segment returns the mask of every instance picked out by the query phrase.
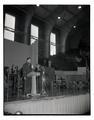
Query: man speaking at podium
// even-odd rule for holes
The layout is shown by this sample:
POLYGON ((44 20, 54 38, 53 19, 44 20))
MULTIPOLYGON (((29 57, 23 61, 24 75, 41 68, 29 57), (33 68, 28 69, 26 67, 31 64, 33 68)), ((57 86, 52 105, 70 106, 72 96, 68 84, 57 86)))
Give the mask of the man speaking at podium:
POLYGON ((29 57, 26 59, 26 63, 24 63, 22 68, 24 81, 24 95, 26 95, 26 96, 31 93, 31 87, 32 83, 31 79, 27 77, 27 74, 31 72, 33 70, 33 66, 31 64, 31 57, 29 57))

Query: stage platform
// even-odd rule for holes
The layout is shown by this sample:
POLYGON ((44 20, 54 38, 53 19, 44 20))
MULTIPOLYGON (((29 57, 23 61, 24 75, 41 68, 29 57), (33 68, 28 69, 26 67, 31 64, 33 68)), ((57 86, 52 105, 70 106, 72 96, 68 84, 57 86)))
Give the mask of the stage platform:
POLYGON ((41 114, 61 114, 59 115, 68 114, 84 114, 90 112, 90 95, 87 91, 87 93, 77 94, 72 95, 70 94, 71 95, 68 94, 60 96, 51 96, 53 97, 49 96, 50 97, 46 96, 34 97, 26 99, 18 100, 7 102, 4 103, 4 112, 7 112, 13 114, 17 114, 15 113, 20 111, 23 114, 33 115, 34 113, 34 115, 41 114))

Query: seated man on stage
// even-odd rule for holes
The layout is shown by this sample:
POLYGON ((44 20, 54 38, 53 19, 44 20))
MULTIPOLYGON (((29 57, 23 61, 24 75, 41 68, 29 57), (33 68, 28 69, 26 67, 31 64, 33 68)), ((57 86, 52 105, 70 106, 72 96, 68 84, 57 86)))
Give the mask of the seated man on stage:
POLYGON ((31 57, 29 57, 26 59, 26 63, 24 63, 22 68, 24 81, 24 95, 30 94, 31 92, 31 86, 32 82, 30 78, 27 77, 27 74, 32 71, 31 61, 31 57))

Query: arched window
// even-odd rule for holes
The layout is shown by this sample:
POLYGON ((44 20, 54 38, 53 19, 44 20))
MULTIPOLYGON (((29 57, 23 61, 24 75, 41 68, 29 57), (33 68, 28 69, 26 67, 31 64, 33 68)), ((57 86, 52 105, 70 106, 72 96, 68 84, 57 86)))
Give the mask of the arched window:
POLYGON ((39 30, 38 26, 36 26, 32 24, 31 25, 31 35, 30 44, 33 44, 37 39, 38 41, 38 36, 39 30))
POLYGON ((51 56, 56 54, 56 34, 55 33, 51 33, 50 36, 50 54, 51 56))
POLYGON ((9 40, 14 41, 14 37, 15 33, 14 34, 15 28, 15 17, 11 15, 6 13, 5 16, 5 24, 4 28, 5 26, 4 31, 4 38, 9 40))

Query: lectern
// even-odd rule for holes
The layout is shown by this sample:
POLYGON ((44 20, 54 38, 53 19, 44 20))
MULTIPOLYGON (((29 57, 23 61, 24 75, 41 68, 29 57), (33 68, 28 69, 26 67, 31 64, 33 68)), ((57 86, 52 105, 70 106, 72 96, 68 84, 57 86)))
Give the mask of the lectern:
POLYGON ((32 86, 31 93, 32 96, 36 96, 37 95, 36 84, 36 77, 40 75, 40 73, 38 72, 31 72, 27 74, 27 77, 31 78, 32 82, 32 86))

